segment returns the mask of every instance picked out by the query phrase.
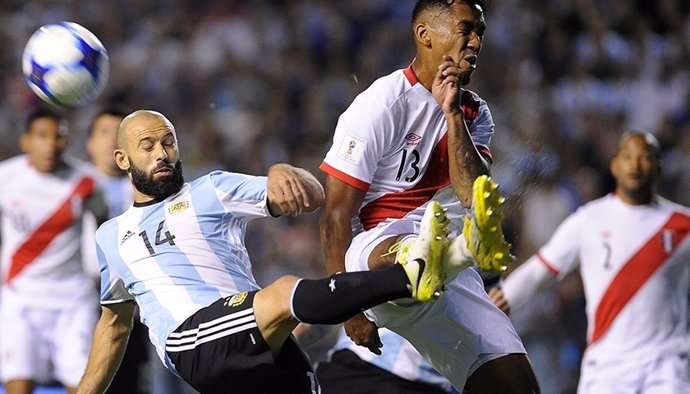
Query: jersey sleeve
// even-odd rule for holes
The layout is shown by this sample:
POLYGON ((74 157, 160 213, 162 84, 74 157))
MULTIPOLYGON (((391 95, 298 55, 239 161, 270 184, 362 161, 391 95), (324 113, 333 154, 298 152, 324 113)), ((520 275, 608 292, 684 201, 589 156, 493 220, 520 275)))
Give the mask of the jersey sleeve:
POLYGON ((372 96, 360 95, 355 99, 351 105, 340 117, 334 133, 333 143, 320 167, 322 171, 349 185, 366 192, 369 188, 378 167, 378 163, 385 153, 386 147, 390 145, 395 127, 391 114, 381 103, 375 100, 372 96))
POLYGON ((578 265, 579 247, 578 243, 581 238, 581 227, 580 223, 584 214, 582 208, 566 218, 559 226, 547 243, 541 247, 536 256, 549 270, 553 274, 561 278, 575 269, 578 265))
POLYGON ((209 176, 225 211, 232 213, 233 217, 249 220, 255 218, 266 217, 270 215, 267 204, 267 177, 263 176, 253 176, 244 174, 221 171, 213 171, 209 176))
POLYGON ((96 251, 100 267, 101 267, 101 289, 100 296, 101 304, 111 304, 132 301, 135 299, 127 290, 122 279, 117 276, 110 270, 104 253, 101 247, 97 243, 96 247, 96 251))
POLYGON ((469 129, 472 140, 479 151, 483 156, 493 161, 493 157, 490 148, 490 142, 495 130, 495 125, 487 103, 476 94, 469 91, 465 91, 461 100, 461 105, 465 113, 465 118, 470 120, 469 129))

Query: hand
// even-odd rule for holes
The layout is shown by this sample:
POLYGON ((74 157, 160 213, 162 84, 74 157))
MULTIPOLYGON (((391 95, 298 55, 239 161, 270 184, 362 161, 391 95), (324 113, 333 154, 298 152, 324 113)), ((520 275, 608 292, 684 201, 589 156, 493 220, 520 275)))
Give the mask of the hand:
POLYGON ((382 354, 380 349, 383 345, 378 334, 378 329, 374 323, 367 319, 363 313, 359 313, 344 323, 345 332, 352 341, 357 345, 366 347, 373 353, 378 355, 382 354))
POLYGON ((443 55, 443 62, 439 65, 437 73, 433 82, 431 91, 433 96, 441 107, 444 113, 450 115, 462 114, 460 106, 460 86, 462 82, 462 71, 457 62, 456 64, 451 56, 443 55))
POLYGON ((490 298, 494 304, 496 306, 507 315, 511 314, 510 313, 510 306, 504 296, 504 292, 500 288, 494 287, 489 290, 488 294, 490 298))
POLYGON ((294 216, 301 214, 303 212, 311 212, 319 208, 323 203, 325 198, 324 189, 317 179, 310 173, 306 170, 286 164, 276 164, 271 167, 268 172, 268 202, 272 212, 278 214, 288 214, 294 216))

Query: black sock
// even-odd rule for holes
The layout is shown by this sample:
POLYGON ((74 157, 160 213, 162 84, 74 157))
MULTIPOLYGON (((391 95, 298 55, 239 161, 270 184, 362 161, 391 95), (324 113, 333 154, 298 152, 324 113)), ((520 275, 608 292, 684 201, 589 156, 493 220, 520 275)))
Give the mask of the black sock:
POLYGON ((334 324, 341 323, 360 312, 387 301, 402 298, 408 298, 412 295, 408 287, 409 281, 403 267, 397 263, 383 269, 369 271, 341 273, 333 275, 328 278, 315 280, 303 279, 297 284, 292 297, 292 310, 295 317, 302 322, 316 324, 334 324))

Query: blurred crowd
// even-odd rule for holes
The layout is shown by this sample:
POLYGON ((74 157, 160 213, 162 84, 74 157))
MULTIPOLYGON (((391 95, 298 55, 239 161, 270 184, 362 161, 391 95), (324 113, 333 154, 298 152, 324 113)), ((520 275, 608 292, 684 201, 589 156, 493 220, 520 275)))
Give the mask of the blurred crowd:
MULTIPOLYGON (((356 95, 377 78, 410 64, 414 51, 409 19, 415 0, 207 0, 107 0, 87 2, 79 0, 7 0, 0 3, 0 160, 18 153, 17 140, 27 113, 41 103, 24 82, 20 58, 27 39, 40 25, 65 20, 77 22, 97 34, 109 52, 111 69, 108 87, 96 103, 84 108, 65 111, 71 122, 71 154, 85 159, 84 136, 90 118, 100 106, 115 102, 133 109, 147 108, 164 112, 177 127, 187 179, 217 168, 260 175, 276 162, 285 161, 308 168, 322 180, 318 166, 327 151, 338 116, 356 95)), ((508 197, 506 226, 519 264, 544 243, 561 220, 579 205, 611 190, 608 162, 622 131, 638 128, 656 133, 663 146, 662 196, 690 206, 690 3, 682 0, 549 0, 489 0, 486 9, 487 29, 477 69, 469 87, 487 100, 497 126, 491 149, 495 160, 491 170, 508 197)), ((585 333, 584 310, 579 279, 567 277, 565 286, 543 290, 526 313, 512 316, 527 346, 545 392, 569 392, 576 383, 585 333)), ((266 284, 286 272, 313 277, 323 273, 317 213, 276 223, 253 223, 247 241, 259 283, 266 284)))

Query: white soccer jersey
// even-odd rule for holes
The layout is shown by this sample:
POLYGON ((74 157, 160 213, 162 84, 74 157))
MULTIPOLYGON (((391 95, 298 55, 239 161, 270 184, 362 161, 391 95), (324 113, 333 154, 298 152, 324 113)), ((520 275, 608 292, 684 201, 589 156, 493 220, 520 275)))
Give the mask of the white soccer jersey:
POLYGON ((579 266, 587 299, 588 335, 589 346, 586 351, 586 362, 591 365, 632 360, 640 363, 643 358, 670 352, 690 351, 690 340, 688 316, 688 296, 690 287, 690 210, 658 196, 652 204, 633 207, 611 194, 582 206, 562 223, 547 244, 540 249, 537 256, 553 274, 562 277, 579 266))
MULTIPOLYGON (((368 254, 363 251, 372 246, 374 238, 388 236, 421 220, 427 203, 433 199, 442 204, 451 222, 451 231, 458 231, 465 211, 452 188, 449 175, 447 124, 441 108, 431 94, 418 80, 409 66, 377 80, 354 100, 350 107, 339 118, 332 145, 321 166, 323 171, 349 185, 366 192, 358 217, 353 222, 354 239, 346 257, 347 270, 354 270, 347 260, 356 260, 357 269, 366 269, 368 254)), ((474 285, 464 287, 462 291, 449 290, 442 301, 420 307, 428 322, 440 320, 452 331, 442 339, 434 338, 429 327, 414 320, 413 313, 402 312, 396 307, 393 312, 380 305, 374 319, 380 327, 388 325, 397 332, 403 332, 427 354, 435 353, 434 364, 446 369, 444 374, 458 386, 463 386, 467 375, 471 373, 479 352, 504 353, 525 352, 506 316, 492 306, 478 278, 465 273, 455 278, 455 282, 474 285), (481 334, 471 331, 477 325, 472 319, 480 320, 485 324, 495 324, 496 332, 506 333, 505 340, 495 341, 493 336, 477 342, 481 334), (430 312, 430 305, 442 306, 459 300, 466 309, 430 312), (454 339, 463 342, 456 352, 449 354, 437 350, 454 339), (468 308, 472 309, 472 318, 462 318, 468 308), (403 330, 399 325, 405 325, 410 330, 403 330)), ((391 343, 399 343, 389 349, 387 344, 383 350, 383 357, 371 362, 404 378, 415 378, 444 385, 443 379, 434 377, 420 353, 400 338, 389 332, 391 343)), ((494 124, 486 102, 473 92, 464 89, 461 94, 461 105, 472 140, 480 153, 491 160, 489 144, 494 131, 494 124)))
POLYGON ((149 327, 149 333, 160 358, 172 368, 165 354, 165 342, 171 332, 195 312, 222 297, 241 292, 260 289, 253 276, 250 260, 244 242, 247 220, 270 215, 266 203, 267 178, 215 171, 183 186, 182 190, 161 202, 153 201, 149 204, 136 204, 121 215, 106 222, 97 231, 97 251, 101 269, 101 303, 106 304, 135 299, 139 305, 141 321, 149 327))
MULTIPOLYGON (((2 251, 1 255, 2 273, 2 302, 44 308, 67 308, 75 302, 81 302, 94 296, 94 281, 83 271, 81 250, 82 214, 85 209, 106 209, 97 185, 83 163, 73 159, 66 159, 66 165, 51 173, 41 173, 31 165, 27 156, 20 155, 0 163, 0 179, 4 180, 0 191, 0 209, 2 213, 2 251)), ((105 212, 96 212, 100 217, 105 217, 105 212)))
MULTIPOLYGON (((407 216, 416 220, 421 220, 424 204, 433 198, 442 203, 451 219, 455 219, 465 212, 450 186, 447 141, 447 124, 441 108, 428 90, 419 83, 412 69, 408 67, 381 78, 360 94, 340 117, 335 132, 332 146, 320 167, 326 173, 354 187, 367 192, 359 213, 359 224, 355 223, 355 231, 368 230, 389 219, 398 219, 407 216)), ((494 124, 486 102, 473 92, 462 90, 461 103, 472 139, 480 152, 487 158, 491 158, 489 143, 494 131, 494 124)))
POLYGON ((383 346, 381 355, 376 355, 364 347, 355 345, 345 333, 344 329, 340 329, 339 338, 333 349, 335 351, 343 349, 347 349, 355 353, 362 359, 378 367, 391 372, 405 379, 433 385, 449 392, 453 389, 450 382, 438 373, 429 363, 424 360, 413 346, 405 339, 391 331, 385 328, 378 329, 378 332, 383 346))

